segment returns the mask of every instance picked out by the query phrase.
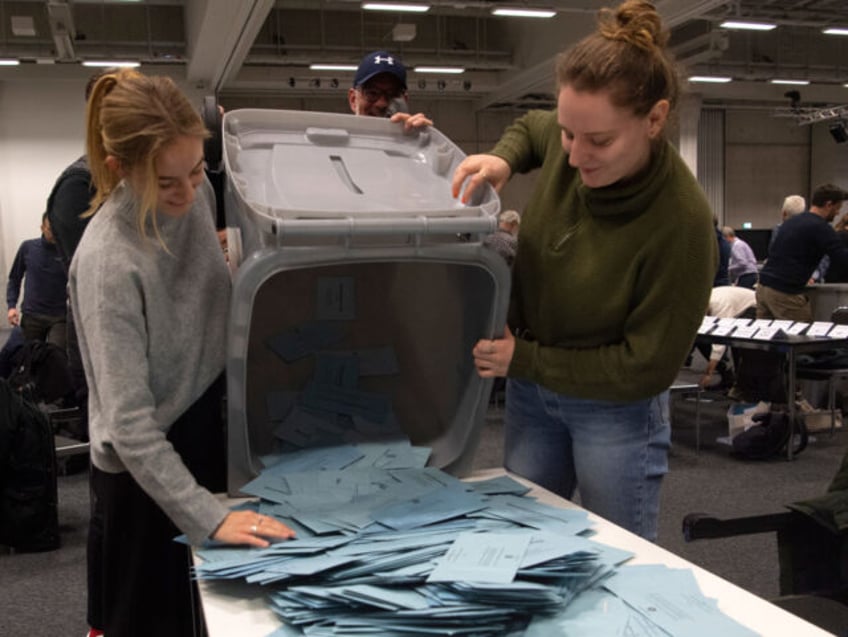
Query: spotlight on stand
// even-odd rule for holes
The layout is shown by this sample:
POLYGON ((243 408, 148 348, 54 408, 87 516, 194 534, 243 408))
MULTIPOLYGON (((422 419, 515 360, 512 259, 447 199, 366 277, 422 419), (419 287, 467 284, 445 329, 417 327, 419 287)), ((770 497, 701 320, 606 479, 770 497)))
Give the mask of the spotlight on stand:
POLYGON ((790 108, 794 110, 798 109, 800 104, 801 98, 800 92, 796 90, 791 90, 784 93, 784 97, 788 98, 790 101, 790 108))
POLYGON ((829 126, 829 131, 835 142, 840 144, 848 141, 848 131, 845 122, 840 121, 829 126))

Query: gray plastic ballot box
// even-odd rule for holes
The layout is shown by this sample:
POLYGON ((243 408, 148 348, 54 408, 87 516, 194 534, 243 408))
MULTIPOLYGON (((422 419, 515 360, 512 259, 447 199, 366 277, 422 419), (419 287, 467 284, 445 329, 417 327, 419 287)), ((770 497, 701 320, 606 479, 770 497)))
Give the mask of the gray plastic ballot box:
POLYGON ((451 178, 464 153, 435 128, 405 134, 401 125, 377 118, 277 110, 231 110, 223 116, 224 159, 227 175, 225 195, 230 261, 234 276, 228 343, 228 492, 233 495, 263 469, 262 456, 317 446, 390 439, 400 430, 415 445, 433 449, 428 463, 460 476, 468 474, 487 408, 492 383, 477 376, 470 351, 478 339, 502 335, 508 303, 510 272, 500 255, 480 245, 481 238, 495 230, 500 203, 492 187, 482 188, 466 206, 451 196, 451 178))

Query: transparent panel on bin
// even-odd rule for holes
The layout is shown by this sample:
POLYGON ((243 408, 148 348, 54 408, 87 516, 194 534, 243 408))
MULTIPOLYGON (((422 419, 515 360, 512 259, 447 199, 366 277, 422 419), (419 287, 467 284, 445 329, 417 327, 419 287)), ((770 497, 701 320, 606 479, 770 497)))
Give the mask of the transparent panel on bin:
POLYGON ((478 264, 412 260, 348 263, 287 269, 274 273, 257 290, 252 306, 246 365, 246 420, 250 455, 255 457, 279 451, 365 438, 391 438, 399 428, 415 445, 432 447, 431 465, 444 467, 470 459, 477 436, 474 422, 483 389, 489 387, 476 375, 470 350, 489 325, 497 286, 491 272, 478 264))

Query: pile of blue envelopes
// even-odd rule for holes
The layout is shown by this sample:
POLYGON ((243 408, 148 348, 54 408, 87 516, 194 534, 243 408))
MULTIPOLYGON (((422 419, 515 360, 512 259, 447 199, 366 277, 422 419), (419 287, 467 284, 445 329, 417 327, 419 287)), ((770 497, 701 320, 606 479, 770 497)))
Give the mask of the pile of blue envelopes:
POLYGON ((210 547, 197 550, 202 562, 193 569, 198 579, 243 579, 255 585, 286 625, 276 634, 287 635, 295 626, 307 635, 535 635, 575 634, 715 636, 754 635, 719 612, 716 603, 701 596, 691 572, 661 567, 620 567, 632 554, 590 540, 591 525, 584 510, 550 507, 526 496, 527 488, 506 476, 482 482, 463 482, 437 469, 425 467, 427 453, 401 440, 389 443, 368 443, 309 448, 265 459, 267 468, 242 490, 261 499, 246 506, 277 517, 297 531, 297 538, 262 549, 210 547))

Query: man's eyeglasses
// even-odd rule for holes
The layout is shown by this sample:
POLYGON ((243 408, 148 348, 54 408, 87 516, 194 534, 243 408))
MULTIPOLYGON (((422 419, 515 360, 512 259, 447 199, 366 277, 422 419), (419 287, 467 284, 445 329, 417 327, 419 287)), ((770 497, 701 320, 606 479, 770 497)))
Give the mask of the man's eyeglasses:
POLYGON ((376 102, 383 98, 388 102, 392 101, 394 99, 402 97, 404 93, 403 89, 399 88, 388 91, 375 88, 368 88, 360 87, 358 89, 368 102, 376 102))

